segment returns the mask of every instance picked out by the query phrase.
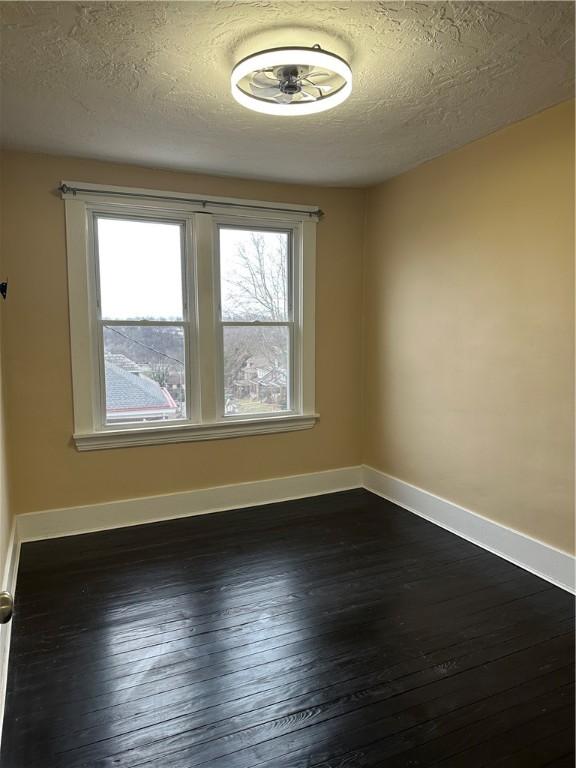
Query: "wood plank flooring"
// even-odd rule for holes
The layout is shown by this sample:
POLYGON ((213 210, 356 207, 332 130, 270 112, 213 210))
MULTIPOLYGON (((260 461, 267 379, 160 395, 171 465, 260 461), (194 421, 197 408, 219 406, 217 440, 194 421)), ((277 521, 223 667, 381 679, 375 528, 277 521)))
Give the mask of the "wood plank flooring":
POLYGON ((445 768, 563 766, 574 765, 573 695, 574 605, 571 595, 373 495, 357 490, 280 504, 28 544, 22 546, 0 765, 4 768, 197 768, 330 768, 430 766, 445 768))

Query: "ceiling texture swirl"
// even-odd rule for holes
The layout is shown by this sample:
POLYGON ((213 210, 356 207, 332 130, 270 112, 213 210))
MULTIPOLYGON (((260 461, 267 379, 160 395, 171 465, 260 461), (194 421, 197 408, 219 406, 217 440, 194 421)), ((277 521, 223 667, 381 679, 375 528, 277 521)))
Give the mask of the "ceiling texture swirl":
POLYGON ((568 2, 271 2, 1 2, 1 129, 3 146, 224 175, 326 185, 363 186, 383 180, 574 95, 574 4, 568 2), (230 73, 237 60, 258 50, 281 45, 312 45, 316 43, 348 60, 354 73, 354 92, 344 104, 327 113, 298 117, 269 116, 248 111, 234 101, 230 92, 230 73))

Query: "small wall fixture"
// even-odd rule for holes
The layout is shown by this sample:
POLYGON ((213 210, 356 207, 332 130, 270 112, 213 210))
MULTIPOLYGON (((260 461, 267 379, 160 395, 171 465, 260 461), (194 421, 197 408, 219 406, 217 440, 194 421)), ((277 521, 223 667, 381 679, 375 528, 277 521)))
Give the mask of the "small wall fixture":
POLYGON ((8 623, 11 619, 13 614, 13 609, 14 603, 12 595, 8 592, 4 591, 0 591, 0 624, 8 623))
POLYGON ((232 95, 238 103, 252 110, 273 115, 289 116, 312 114, 328 110, 344 102, 352 92, 352 72, 347 62, 335 54, 322 50, 318 44, 312 47, 286 47, 270 49, 246 57, 235 66, 231 75, 232 95))

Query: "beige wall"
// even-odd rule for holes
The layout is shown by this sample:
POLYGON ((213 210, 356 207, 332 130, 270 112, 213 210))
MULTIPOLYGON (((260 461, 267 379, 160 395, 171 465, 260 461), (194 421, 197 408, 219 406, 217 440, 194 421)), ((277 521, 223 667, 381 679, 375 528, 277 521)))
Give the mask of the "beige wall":
POLYGON ((372 190, 368 198, 365 281, 365 390, 364 461, 370 465, 569 552, 574 544, 573 475, 573 423, 574 103, 565 103, 431 162, 372 190))
POLYGON ((206 177, 66 158, 6 152, 3 178, 5 223, 3 243, 10 282, 10 301, 6 304, 5 351, 9 364, 5 371, 7 390, 13 508, 17 513, 192 489, 315 471, 357 464, 361 457, 360 371, 361 267, 364 203, 364 191, 293 186, 206 177), (318 227, 317 272, 317 408, 322 419, 312 430, 274 435, 80 453, 70 444, 73 425, 68 319, 64 207, 55 190, 61 179, 320 205, 327 214, 318 227))
MULTIPOLYGON (((7 584, 3 583, 5 575, 5 569, 11 525, 11 516, 8 504, 8 478, 5 433, 5 420, 4 381, 3 370, 4 366, 3 343, 3 331, 5 308, 4 300, 0 299, 0 590, 6 589, 7 584)), ((0 283, 6 279, 5 258, 2 247, 0 250, 0 283)), ((2 208, 0 204, 0 239, 4 222, 4 218, 2 214, 2 208)), ((2 165, 0 161, 0 181, 2 177, 2 165)), ((0 188, 0 203, 2 202, 0 188)))
MULTIPOLYGON (((7 574, 5 573, 11 524, 11 515, 8 504, 8 480, 5 433, 5 420, 4 416, 5 410, 3 392, 3 370, 1 346, 2 328, 2 307, 0 307, 0 589, 7 589, 3 579, 7 574)), ((0 271, 0 282, 4 279, 0 271)))
MULTIPOLYGON (((172 492, 366 463, 567 551, 573 549, 573 204, 573 105, 568 102, 436 160, 369 191, 301 187, 198 176, 59 157, 8 152, 4 156, 4 270, 10 277, 10 301, 3 306, 5 375, 12 508, 21 512, 172 492), (72 409, 63 203, 54 190, 61 178, 320 205, 327 213, 318 230, 317 346, 317 402, 322 421, 313 430, 267 436, 78 453, 71 443, 72 409)), ((7 536, 6 519, 0 518, 0 537, 7 536)))

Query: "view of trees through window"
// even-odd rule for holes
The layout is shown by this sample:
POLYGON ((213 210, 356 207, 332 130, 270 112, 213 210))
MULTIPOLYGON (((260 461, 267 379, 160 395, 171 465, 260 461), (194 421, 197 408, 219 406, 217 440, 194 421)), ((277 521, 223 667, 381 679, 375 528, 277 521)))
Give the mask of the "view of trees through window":
MULTIPOLYGON (((97 219, 98 249, 106 396, 106 419, 108 424, 186 419, 186 348, 182 293, 182 225, 168 222, 101 217, 97 219)), ((221 309, 223 325, 223 381, 225 412, 230 415, 283 411, 289 409, 290 311, 290 236, 288 232, 258 231, 223 226, 219 231, 221 309)))
POLYGON ((290 343, 288 323, 290 319, 290 240, 287 232, 245 230, 237 228, 220 228, 221 309, 223 329, 225 413, 230 414, 243 414, 282 411, 289 409, 289 369, 290 343), (255 321, 266 324, 260 325, 246 325, 255 321))

